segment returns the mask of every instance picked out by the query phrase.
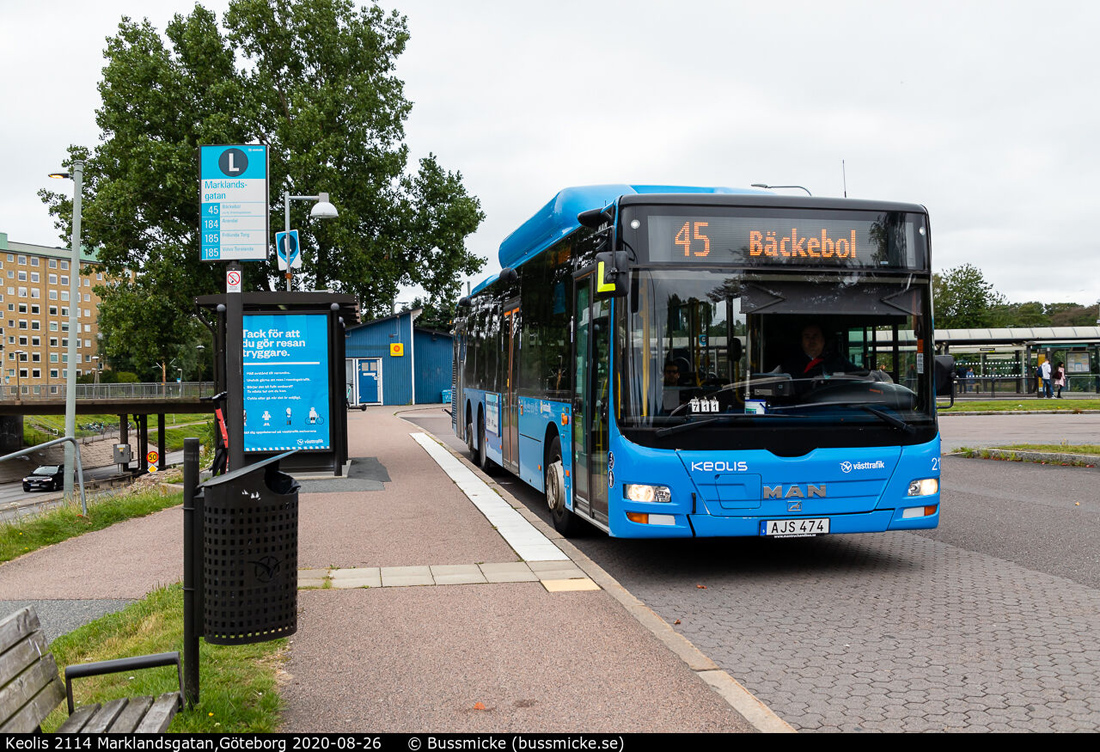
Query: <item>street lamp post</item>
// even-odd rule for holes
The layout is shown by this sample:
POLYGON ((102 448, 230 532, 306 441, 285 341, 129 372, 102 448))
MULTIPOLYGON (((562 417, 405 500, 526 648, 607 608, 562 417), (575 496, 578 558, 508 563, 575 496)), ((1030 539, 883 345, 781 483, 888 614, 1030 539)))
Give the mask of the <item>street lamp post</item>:
MULTIPOLYGON (((308 196, 290 195, 289 192, 284 192, 284 226, 285 230, 284 241, 287 245, 284 251, 289 249, 291 226, 290 213, 290 201, 295 200, 307 200, 316 202, 310 212, 310 217, 318 219, 330 219, 338 217, 338 212, 333 204, 329 203, 329 194, 323 192, 316 195, 308 196)), ((293 273, 290 264, 289 253, 286 253, 287 261, 286 277, 287 281, 287 292, 291 291, 291 284, 293 273)))
MULTIPOLYGON (((74 160, 71 173, 60 172, 49 174, 53 178, 71 178, 74 182, 71 246, 68 357, 66 373, 66 395, 65 430, 67 438, 75 438, 76 392, 76 375, 78 322, 77 317, 79 305, 80 243, 82 184, 84 164, 82 160, 74 160)), ((64 494, 66 498, 71 497, 73 490, 73 477, 75 470, 74 443, 65 442, 65 461, 64 494)))
POLYGON ((800 185, 772 185, 761 183, 753 183, 752 187, 767 189, 799 189, 805 191, 808 195, 812 196, 812 193, 806 188, 800 185))

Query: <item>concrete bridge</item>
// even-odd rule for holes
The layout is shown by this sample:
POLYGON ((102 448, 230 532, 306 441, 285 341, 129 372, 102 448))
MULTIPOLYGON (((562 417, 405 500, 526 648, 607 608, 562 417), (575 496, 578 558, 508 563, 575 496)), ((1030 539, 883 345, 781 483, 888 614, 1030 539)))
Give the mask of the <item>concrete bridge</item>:
MULTIPOLYGON (((138 415, 160 415, 172 413, 213 413, 213 403, 199 399, 214 395, 214 382, 158 383, 76 384, 76 414, 138 415)), ((0 416, 49 415, 65 414, 66 388, 64 384, 21 386, 8 384, 0 386, 0 416)))

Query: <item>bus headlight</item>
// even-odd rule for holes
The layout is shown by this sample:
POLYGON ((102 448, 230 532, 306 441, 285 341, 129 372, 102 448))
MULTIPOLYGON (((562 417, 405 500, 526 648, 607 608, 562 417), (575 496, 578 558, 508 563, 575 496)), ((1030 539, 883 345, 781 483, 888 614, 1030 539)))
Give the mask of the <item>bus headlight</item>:
POLYGON ((624 484, 624 497, 630 501, 643 502, 671 502, 671 492, 669 488, 664 486, 641 484, 624 484))
POLYGON ((936 478, 928 478, 910 481, 908 492, 908 497, 921 496, 929 496, 938 493, 939 489, 939 480, 936 478))

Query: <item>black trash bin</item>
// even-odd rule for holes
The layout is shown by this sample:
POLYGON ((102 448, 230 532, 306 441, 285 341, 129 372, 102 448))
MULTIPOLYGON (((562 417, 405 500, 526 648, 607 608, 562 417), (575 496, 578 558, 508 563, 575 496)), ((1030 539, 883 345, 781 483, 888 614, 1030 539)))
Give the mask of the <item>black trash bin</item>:
POLYGON ((261 642, 291 635, 296 631, 299 483, 292 477, 278 470, 278 463, 292 452, 264 460, 208 481, 199 488, 203 512, 203 567, 202 608, 205 640, 212 644, 243 644, 261 642))

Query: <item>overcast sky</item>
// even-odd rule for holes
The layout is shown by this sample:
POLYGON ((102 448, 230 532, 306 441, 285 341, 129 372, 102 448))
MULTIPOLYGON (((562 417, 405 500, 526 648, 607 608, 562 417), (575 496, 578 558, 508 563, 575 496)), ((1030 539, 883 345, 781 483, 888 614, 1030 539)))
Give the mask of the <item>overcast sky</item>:
MULTIPOLYGON (((446 169, 460 171, 488 217, 469 247, 490 261, 485 273, 496 270, 499 242, 563 187, 599 183, 643 183, 745 187, 753 183, 802 184, 814 194, 923 203, 931 212, 934 268, 940 271, 971 262, 1011 301, 1071 301, 1090 306, 1100 298, 1100 233, 1089 225, 1100 208, 1100 71, 1096 50, 1100 3, 1002 0, 849 1, 633 0, 387 0, 379 4, 407 15, 411 41, 397 68, 414 108, 405 130, 413 161, 432 151, 446 169)), ((0 139, 5 177, 0 183, 0 230, 15 241, 65 246, 36 192, 61 185, 45 177, 59 165, 70 142, 93 146, 99 138, 94 119, 106 37, 115 34, 120 16, 146 17, 162 31, 173 14, 195 7, 184 0, 0 0, 0 139)), ((221 17, 228 0, 205 0, 221 17)))

